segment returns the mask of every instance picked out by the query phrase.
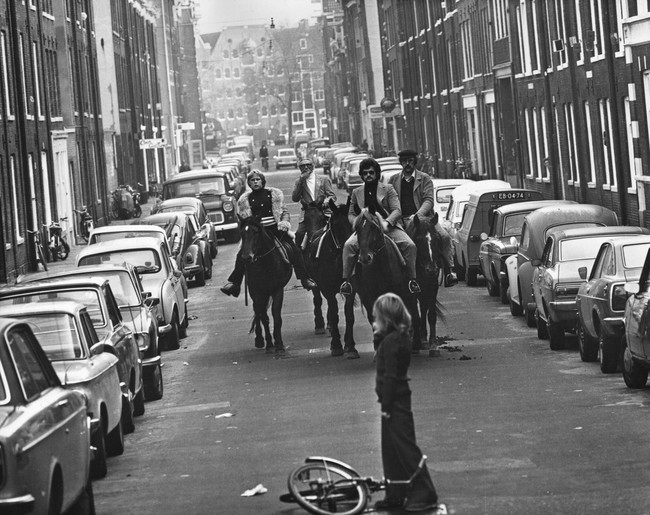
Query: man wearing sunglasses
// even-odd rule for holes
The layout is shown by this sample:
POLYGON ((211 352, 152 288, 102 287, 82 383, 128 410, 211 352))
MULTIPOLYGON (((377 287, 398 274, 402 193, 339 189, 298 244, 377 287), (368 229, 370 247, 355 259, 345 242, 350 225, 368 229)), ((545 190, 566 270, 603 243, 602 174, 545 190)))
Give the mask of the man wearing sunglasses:
MULTIPOLYGON (((407 274, 409 281, 408 288, 414 294, 422 292, 416 280, 416 247, 414 243, 404 230, 402 226, 402 218, 397 194, 394 188, 390 185, 380 182, 381 170, 379 163, 373 157, 362 160, 359 166, 359 173, 364 181, 363 185, 353 191, 350 196, 350 205, 348 214, 351 224, 364 207, 374 207, 375 211, 383 217, 387 226, 385 233, 395 242, 406 262, 407 274)), ((349 280, 353 271, 359 251, 359 246, 356 233, 353 233, 346 242, 343 249, 343 282, 339 292, 344 295, 352 295, 352 288, 349 280)))
MULTIPOLYGON (((413 219, 417 216, 421 219, 429 217, 433 214, 434 198, 434 190, 431 178, 426 174, 416 169, 417 158, 418 154, 415 150, 405 149, 398 153, 399 160, 402 167, 402 172, 391 177, 388 182, 395 188, 399 199, 403 225, 408 235, 412 237, 414 233, 413 219)), ((456 276, 452 271, 452 247, 450 235, 436 222, 435 229, 439 236, 442 243, 443 264, 445 277, 444 286, 454 286, 458 281, 456 276)))
MULTIPOLYGON (((301 203, 302 207, 299 218, 298 228, 295 236, 296 244, 301 248, 306 231, 304 221, 304 205, 316 201, 320 202, 325 207, 330 199, 336 201, 337 197, 332 187, 332 183, 329 177, 325 176, 317 176, 314 170, 313 162, 308 158, 304 158, 299 161, 298 165, 301 175, 295 182, 294 188, 292 194, 292 201, 301 203)), ((326 215, 331 215, 330 209, 325 210, 326 215)))

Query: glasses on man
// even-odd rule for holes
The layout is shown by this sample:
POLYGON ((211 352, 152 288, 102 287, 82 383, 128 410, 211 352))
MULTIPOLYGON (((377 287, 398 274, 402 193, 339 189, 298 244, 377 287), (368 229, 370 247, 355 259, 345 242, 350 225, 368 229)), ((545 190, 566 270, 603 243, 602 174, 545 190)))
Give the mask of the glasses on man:
POLYGON ((405 159, 400 159, 400 163, 403 165, 406 164, 414 164, 416 163, 416 159, 414 158, 403 158, 405 159))
POLYGON ((359 172, 361 177, 364 177, 368 175, 375 175, 375 170, 373 169, 365 169, 367 170, 362 170, 359 172))

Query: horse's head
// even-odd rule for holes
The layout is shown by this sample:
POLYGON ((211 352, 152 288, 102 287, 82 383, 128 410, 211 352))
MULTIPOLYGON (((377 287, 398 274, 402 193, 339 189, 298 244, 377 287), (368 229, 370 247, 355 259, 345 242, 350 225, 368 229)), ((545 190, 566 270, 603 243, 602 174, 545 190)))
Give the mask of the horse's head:
POLYGON ((413 239, 417 249, 416 266, 419 274, 429 277, 437 275, 439 268, 440 244, 438 235, 435 228, 438 218, 437 212, 432 218, 419 218, 416 215, 413 219, 413 228, 414 226, 413 239))
POLYGON ((324 197, 322 196, 314 201, 308 203, 302 200, 301 199, 302 208, 304 212, 304 221, 306 233, 311 236, 313 234, 319 229, 323 227, 326 223, 326 218, 323 206, 324 197))
POLYGON ((356 232, 359 245, 359 262, 364 266, 370 265, 373 261, 375 256, 385 245, 384 234, 377 214, 372 214, 368 208, 364 208, 354 221, 353 228, 356 232))
POLYGON ((329 207, 331 211, 331 216, 329 222, 329 228, 334 238, 335 242, 338 242, 342 246, 345 241, 349 238, 352 233, 352 227, 348 218, 349 204, 341 204, 337 206, 331 198, 329 202, 329 207))
POLYGON ((252 262, 261 254, 268 244, 270 237, 263 227, 259 218, 254 216, 240 220, 241 224, 241 253, 242 259, 246 262, 252 262))

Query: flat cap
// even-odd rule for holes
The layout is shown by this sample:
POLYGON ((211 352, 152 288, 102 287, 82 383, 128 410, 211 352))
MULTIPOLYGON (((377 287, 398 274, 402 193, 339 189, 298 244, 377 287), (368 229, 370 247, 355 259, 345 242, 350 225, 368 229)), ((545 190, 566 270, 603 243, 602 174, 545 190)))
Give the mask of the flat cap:
POLYGON ((399 158, 409 158, 416 157, 419 155, 418 154, 415 150, 411 149, 404 149, 399 152, 398 155, 399 158))
POLYGON ((312 165, 313 167, 313 163, 311 159, 307 158, 303 158, 299 160, 298 165, 299 167, 308 165, 312 165))

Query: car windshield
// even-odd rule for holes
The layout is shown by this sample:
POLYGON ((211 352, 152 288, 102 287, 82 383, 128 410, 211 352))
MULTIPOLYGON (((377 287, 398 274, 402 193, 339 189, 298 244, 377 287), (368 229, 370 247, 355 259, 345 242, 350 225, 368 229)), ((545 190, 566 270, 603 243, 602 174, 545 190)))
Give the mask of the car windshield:
POLYGON ((644 264, 646 256, 650 247, 650 243, 641 243, 637 244, 624 245, 622 251, 623 257, 623 263, 625 268, 642 268, 644 264))
POLYGON ((199 197, 207 195, 221 195, 226 193, 225 181, 223 177, 208 177, 204 178, 199 178, 165 185, 165 199, 183 197, 199 197))
POLYGON ((142 231, 124 230, 126 231, 118 232, 96 233, 93 235, 91 243, 97 243, 101 242, 114 240, 127 238, 146 237, 153 237, 162 240, 162 234, 157 231, 142 231))
POLYGON ((295 155, 294 151, 290 150, 279 150, 278 152, 278 156, 281 157, 294 157, 295 155))
POLYGON ((82 346, 74 317, 66 313, 46 313, 42 314, 37 314, 21 315, 21 319, 26 319, 29 323, 33 332, 50 361, 55 361, 79 359, 85 357, 85 352, 82 346))
POLYGON ((161 261, 158 253, 151 249, 124 249, 117 251, 99 253, 92 255, 85 256, 79 260, 79 266, 106 264, 121 264, 126 262, 138 268, 138 273, 147 274, 161 274, 162 268, 161 261))
POLYGON ((522 231, 523 222, 525 217, 528 213, 524 212, 506 216, 504 221, 503 232, 503 237, 510 236, 520 236, 522 231))
POLYGON ((80 289, 68 290, 62 289, 60 290, 54 289, 37 292, 27 292, 10 297, 0 299, 0 306, 23 304, 38 302, 42 301, 61 300, 75 301, 85 306, 92 320, 94 327, 99 328, 105 326, 106 322, 102 310, 98 291, 94 289, 80 289))
POLYGON ((560 241, 559 260, 563 262, 588 259, 595 259, 599 249, 603 241, 603 238, 574 238, 560 241))
POLYGON ((455 187, 450 188, 438 188, 436 191, 436 202, 438 203, 449 204, 451 200, 451 197, 455 187))
POLYGON ((102 272, 102 276, 109 280, 110 285, 116 300, 119 307, 130 306, 140 306, 140 299, 135 286, 128 271, 125 270, 106 273, 102 272))

